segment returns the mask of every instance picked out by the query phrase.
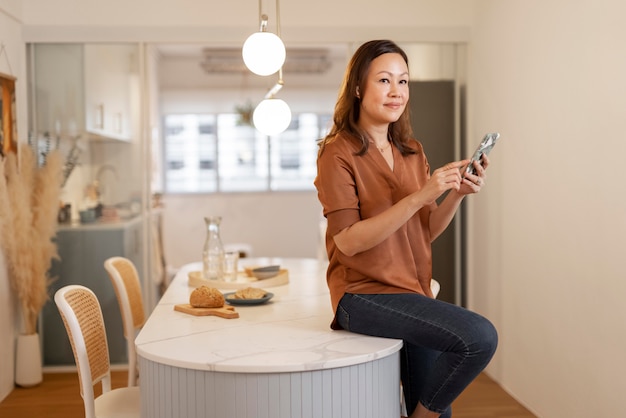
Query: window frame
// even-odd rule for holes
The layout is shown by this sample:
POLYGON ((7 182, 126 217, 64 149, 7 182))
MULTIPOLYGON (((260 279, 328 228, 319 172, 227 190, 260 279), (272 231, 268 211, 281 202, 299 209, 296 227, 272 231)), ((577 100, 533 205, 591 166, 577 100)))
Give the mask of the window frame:
MULTIPOLYGON (((314 190, 313 180, 316 174, 316 163, 318 143, 328 132, 332 118, 330 114, 311 112, 301 112, 292 114, 292 122, 286 131, 277 135, 267 136, 261 133, 248 123, 241 121, 240 115, 230 112, 189 112, 163 114, 161 120, 163 133, 161 137, 162 159, 161 177, 163 194, 205 194, 298 192, 314 190), (197 133, 176 138, 177 134, 170 134, 177 126, 170 123, 168 119, 185 119, 212 120, 214 124, 214 129, 201 128, 200 121, 197 125, 197 133), (214 162, 210 169, 214 173, 202 173, 208 169, 200 167, 207 162, 201 159, 194 160, 193 149, 200 150, 200 140, 213 142, 214 152, 204 150, 204 155, 214 155, 214 162), (176 180, 171 179, 175 171, 170 168, 173 161, 170 157, 177 140, 184 158, 182 170, 179 180, 181 187, 172 187, 176 180), (252 158, 252 163, 246 168, 251 174, 247 176, 240 176, 238 165, 246 164, 248 158, 252 158), (204 181, 212 176, 212 183, 203 188, 204 181), (185 139, 194 141, 193 145, 184 145, 185 139), (196 167, 183 168, 190 163, 197 163, 196 167), (247 149, 251 149, 252 156, 245 154, 247 149), (199 172, 194 178, 190 175, 195 171, 199 172), (252 142, 246 149, 245 141, 252 142)), ((188 126, 182 130, 192 129, 188 126)))

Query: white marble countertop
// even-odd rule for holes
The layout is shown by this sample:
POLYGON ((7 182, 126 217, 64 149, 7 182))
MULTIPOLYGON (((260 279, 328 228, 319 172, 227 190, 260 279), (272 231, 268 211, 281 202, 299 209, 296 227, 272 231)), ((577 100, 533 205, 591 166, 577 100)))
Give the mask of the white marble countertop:
POLYGON ((138 355, 146 359, 167 365, 190 369, 222 372, 259 373, 289 372, 327 369, 360 364, 390 355, 401 348, 402 342, 398 340, 370 337, 343 331, 330 330, 332 315, 329 295, 325 277, 326 264, 315 259, 277 258, 251 259, 240 259, 240 269, 247 265, 262 265, 279 264, 289 272, 289 284, 264 289, 275 295, 267 304, 254 306, 235 306, 241 317, 234 319, 228 319, 212 316, 196 316, 174 311, 174 305, 188 303, 190 294, 194 287, 188 287, 188 272, 201 270, 201 263, 194 263, 184 266, 178 273, 137 337, 136 342, 138 355))

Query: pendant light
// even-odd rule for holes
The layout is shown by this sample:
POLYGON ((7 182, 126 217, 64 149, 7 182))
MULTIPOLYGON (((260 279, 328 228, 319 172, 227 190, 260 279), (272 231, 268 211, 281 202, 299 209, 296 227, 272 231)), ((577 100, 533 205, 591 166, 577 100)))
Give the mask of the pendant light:
MULTIPOLYGON (((277 36, 266 31, 267 23, 267 15, 261 15, 261 32, 252 35, 244 44, 243 51, 244 61, 250 70, 256 74, 265 75, 269 75, 278 71, 278 81, 268 92, 265 96, 264 100, 259 103, 253 113, 253 122, 256 129, 268 136, 276 135, 286 130, 291 122, 291 112, 288 104, 284 101, 275 97, 275 96, 282 88, 284 84, 282 66, 285 59, 285 49, 280 36, 280 13, 278 0, 276 0, 276 8, 277 36), (277 57, 281 59, 271 64, 273 65, 279 64, 276 68, 270 66, 268 63, 271 52, 267 48, 271 41, 263 46, 258 45, 254 48, 251 47, 261 38, 257 35, 271 35, 268 39, 277 39, 280 43, 280 47, 275 44, 278 54, 271 57, 277 57), (260 58, 263 63, 263 71, 259 72, 261 66, 252 68, 246 60, 246 56, 251 57, 253 52, 260 58)), ((261 13, 261 0, 259 2, 259 10, 261 13)))
POLYGON ((279 80, 268 92, 265 97, 254 110, 253 115, 253 122, 256 129, 268 136, 279 134, 286 130, 291 122, 291 112, 287 103, 281 99, 275 97, 276 93, 281 90, 284 84, 282 77, 282 67, 279 70, 279 80))
MULTIPOLYGON (((267 31, 268 20, 268 16, 261 11, 261 0, 259 0, 260 30, 250 35, 244 43, 242 50, 242 54, 244 62, 248 69, 257 75, 266 76, 276 73, 283 65, 286 57, 286 52, 284 44, 280 36, 267 31)), ((278 0, 276 2, 277 28, 280 25, 279 20, 278 0)))

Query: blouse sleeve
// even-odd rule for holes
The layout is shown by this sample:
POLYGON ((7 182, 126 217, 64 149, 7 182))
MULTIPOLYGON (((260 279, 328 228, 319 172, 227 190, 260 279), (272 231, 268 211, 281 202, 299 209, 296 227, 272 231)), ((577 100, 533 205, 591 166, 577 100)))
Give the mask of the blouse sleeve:
POLYGON ((332 236, 349 226, 360 220, 359 205, 353 167, 350 160, 351 156, 348 152, 348 159, 336 146, 327 146, 317 160, 318 171, 315 183, 318 192, 318 196, 323 208, 323 213, 328 219, 328 232, 332 236))

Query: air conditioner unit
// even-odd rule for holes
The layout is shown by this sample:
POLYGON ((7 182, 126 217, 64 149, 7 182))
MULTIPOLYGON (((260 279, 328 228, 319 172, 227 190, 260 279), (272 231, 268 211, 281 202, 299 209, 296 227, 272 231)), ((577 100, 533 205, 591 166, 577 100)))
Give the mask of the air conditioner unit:
MULTIPOLYGON (((328 51, 320 48, 310 49, 304 48, 290 49, 288 48, 286 52, 286 58, 283 68, 283 72, 288 73, 305 73, 320 74, 328 71, 331 66, 328 51)), ((208 73, 225 73, 244 72, 249 71, 244 64, 240 48, 205 48, 203 51, 203 58, 199 65, 208 73)))

